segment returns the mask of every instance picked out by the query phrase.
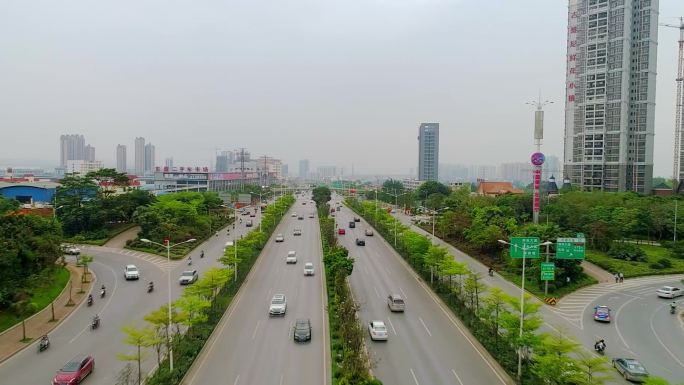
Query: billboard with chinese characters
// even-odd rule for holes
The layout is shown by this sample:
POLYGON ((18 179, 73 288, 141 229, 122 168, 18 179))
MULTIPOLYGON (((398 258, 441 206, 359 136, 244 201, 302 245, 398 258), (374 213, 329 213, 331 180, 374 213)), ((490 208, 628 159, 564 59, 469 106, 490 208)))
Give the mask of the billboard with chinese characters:
POLYGON ((575 135, 575 120, 576 108, 575 104, 576 96, 576 86, 578 82, 577 72, 578 70, 577 62, 579 50, 578 47, 578 25, 580 21, 580 0, 568 0, 568 7, 567 47, 566 52, 566 82, 565 105, 565 136, 564 163, 567 165, 573 163, 573 143, 576 143, 572 139, 575 135))

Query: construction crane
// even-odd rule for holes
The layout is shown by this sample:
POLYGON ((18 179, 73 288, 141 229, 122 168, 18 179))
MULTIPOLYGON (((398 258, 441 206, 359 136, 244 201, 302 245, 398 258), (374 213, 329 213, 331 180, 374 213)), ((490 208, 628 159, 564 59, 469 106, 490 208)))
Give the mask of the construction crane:
POLYGON ((676 80, 677 84, 676 99, 675 124, 674 156, 673 169, 673 188, 677 191, 683 175, 682 170, 680 170, 682 157, 682 144, 684 128, 684 70, 684 18, 680 17, 680 21, 679 25, 660 23, 660 26, 675 28, 679 29, 680 35, 678 42, 679 51, 678 54, 678 67, 676 80))

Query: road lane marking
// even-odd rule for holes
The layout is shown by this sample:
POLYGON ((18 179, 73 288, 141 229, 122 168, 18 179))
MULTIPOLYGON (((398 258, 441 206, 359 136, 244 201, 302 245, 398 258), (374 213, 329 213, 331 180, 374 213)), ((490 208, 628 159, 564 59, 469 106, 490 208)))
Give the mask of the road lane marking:
POLYGON ((678 359, 676 355, 674 355, 670 349, 665 345, 657 333, 654 327, 653 323, 653 319, 655 315, 656 314, 663 308, 669 304, 665 304, 661 306, 660 306, 656 312, 653 312, 650 318, 650 326, 651 330, 660 344, 667 352, 680 366, 684 367, 684 363, 678 359))
POLYGON ((421 323, 430 337, 432 336, 432 335, 428 328, 420 316, 419 319, 421 323))
POLYGON ((622 309, 628 304, 638 298, 632 298, 621 305, 616 312, 614 317, 615 319, 615 328, 619 337, 622 341, 629 351, 633 353, 631 349, 627 343, 619 329, 618 324, 618 320, 619 320, 618 316, 622 309))
POLYGON ((409 299, 407 297, 406 295, 402 289, 400 287, 399 289, 400 291, 403 296, 403 297, 405 301, 409 299))
POLYGON ((238 375, 235 380, 233 384, 233 385, 237 385, 240 377, 240 375, 238 375))
POLYGON ((381 298, 379 293, 377 289, 378 288, 374 286, 374 290, 376 294, 378 297, 379 298, 381 298))
POLYGON ((388 319, 388 323, 389 323, 395 335, 397 335, 397 333, 395 328, 392 323, 390 319, 388 319))
POLYGON ((254 329, 252 336, 252 340, 254 340, 256 335, 261 322, 261 320, 258 320, 258 321, 254 329))
POLYGON ((455 371, 454 369, 451 369, 452 374, 455 376, 460 385, 464 385, 462 381, 455 371))
POLYGON ((416 385, 420 385, 420 383, 419 383, 413 370, 411 369, 413 368, 410 368, 410 372, 416 385))
MULTIPOLYGON (((114 288, 107 299, 106 302, 100 310, 99 314, 101 315, 106 309, 114 298, 114 294, 118 287, 118 274, 109 266, 104 264, 98 263, 104 266, 109 269, 114 277, 114 288)), ((86 327, 81 330, 73 339, 68 342, 73 343, 77 339, 88 329, 91 328, 90 322, 86 327)), ((91 292, 92 291, 94 284, 91 288, 91 292)), ((95 262, 93 263, 97 263, 99 262, 95 262)))
POLYGON ((282 385, 284 381, 284 375, 281 374, 280 381, 280 385, 282 385))

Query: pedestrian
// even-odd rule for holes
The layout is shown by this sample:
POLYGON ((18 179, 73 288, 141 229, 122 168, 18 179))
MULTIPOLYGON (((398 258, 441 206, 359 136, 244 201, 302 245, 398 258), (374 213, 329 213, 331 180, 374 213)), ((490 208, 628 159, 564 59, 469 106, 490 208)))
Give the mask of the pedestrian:
POLYGON ((614 274, 615 283, 618 283, 619 281, 619 274, 617 273, 614 274))
POLYGON ((566 283, 569 284, 570 284, 571 280, 570 276, 567 276, 566 279, 566 283))
POLYGON ((620 283, 623 283, 624 279, 624 276, 622 272, 620 272, 619 275, 619 279, 620 283))

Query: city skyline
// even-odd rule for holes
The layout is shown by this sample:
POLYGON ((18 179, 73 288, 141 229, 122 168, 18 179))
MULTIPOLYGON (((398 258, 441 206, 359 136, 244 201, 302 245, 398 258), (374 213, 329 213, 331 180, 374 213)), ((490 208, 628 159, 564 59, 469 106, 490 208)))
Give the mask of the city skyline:
MULTIPOLYGON (((75 18, 68 10, 48 5, 39 12, 9 1, 0 6, 8 22, 0 23, 0 46, 9 54, 0 59, 0 69, 13 75, 0 92, 0 100, 7 108, 4 123, 13 146, 3 149, 1 158, 17 160, 14 164, 28 166, 53 159, 51 141, 65 131, 79 132, 87 136, 105 165, 115 167, 115 143, 137 136, 155 138, 159 159, 173 156, 176 164, 212 165, 217 147, 243 146, 274 155, 291 165, 306 157, 316 164, 333 164, 362 173, 405 173, 415 167, 415 126, 422 121, 440 121, 443 127, 441 160, 444 164, 526 162, 534 148, 532 143, 533 117, 525 102, 536 98, 539 91, 555 104, 546 107, 546 131, 542 152, 549 154, 563 154, 567 4, 524 1, 514 4, 502 2, 493 11, 482 4, 405 3, 387 7, 371 2, 364 17, 356 14, 352 8, 339 10, 339 15, 326 5, 316 14, 302 6, 299 14, 287 14, 294 21, 319 20, 301 31, 279 21, 281 15, 265 14, 265 29, 253 40, 228 38, 241 29, 240 17, 250 14, 247 6, 235 8, 232 16, 214 9, 188 9, 181 5, 169 6, 170 33, 181 38, 169 47, 166 37, 145 26, 158 22, 151 6, 141 9, 144 19, 131 19, 123 30, 104 28, 118 22, 106 4, 88 5, 99 11, 91 21, 75 18), (291 54, 263 40, 276 31, 284 36, 306 36, 293 42, 291 54), (482 50, 497 41, 501 29, 514 41, 535 40, 535 45, 524 45, 525 55, 514 45, 482 50), (44 71, 37 63, 51 61, 53 49, 65 52, 73 65, 55 63, 54 72, 44 71), (491 12, 491 20, 499 20, 497 28, 475 26, 475 16, 483 12, 491 12), (109 39, 115 35, 120 42, 106 50, 89 48, 91 39, 109 39), (44 24, 30 30, 18 22, 29 10, 44 24), (186 78, 180 81, 175 59, 181 55, 188 58, 186 78), (346 17, 356 21, 361 28, 341 34, 334 27, 343 25, 346 17), (202 51, 188 40, 194 34, 218 50, 202 51), (27 55, 13 43, 17 37, 34 46, 35 56, 27 55), (246 55, 244 61, 231 61, 226 53, 230 46, 246 55), (107 73, 112 83, 88 82, 95 73, 107 73), (482 33, 472 41, 460 37, 473 27, 482 33), (434 18, 435 23, 416 25, 409 22, 415 17, 434 18), (269 74, 262 81, 253 76, 250 67, 269 74), (146 54, 140 38, 148 39, 155 48, 146 54), (306 69, 296 67, 297 57, 311 61, 306 69), (70 38, 85 27, 91 31, 88 37, 70 38), (42 114, 26 114, 26 104, 41 109, 42 114), (41 140, 18 133, 39 130, 41 140), (415 61, 416 54, 431 56, 431 61, 415 61), (274 62, 265 61, 259 52, 269 52, 274 62), (256 44, 257 51, 244 51, 249 43, 256 44), (345 53, 345 60, 338 60, 335 49, 345 53), (233 73, 242 79, 226 78, 223 73, 233 73), (357 146, 352 158, 346 148, 357 146), (72 79, 68 85, 59 80, 63 77, 72 79), (535 13, 521 11, 533 5, 535 13), (167 59, 160 66, 157 55, 167 59), (75 108, 85 103, 91 108, 75 108), (373 53, 378 44, 384 48, 373 53)), ((659 30, 654 151, 654 177, 671 175, 676 62, 678 30, 665 28, 659 30)), ((660 21, 671 22, 684 11, 677 0, 660 1, 660 21)))

